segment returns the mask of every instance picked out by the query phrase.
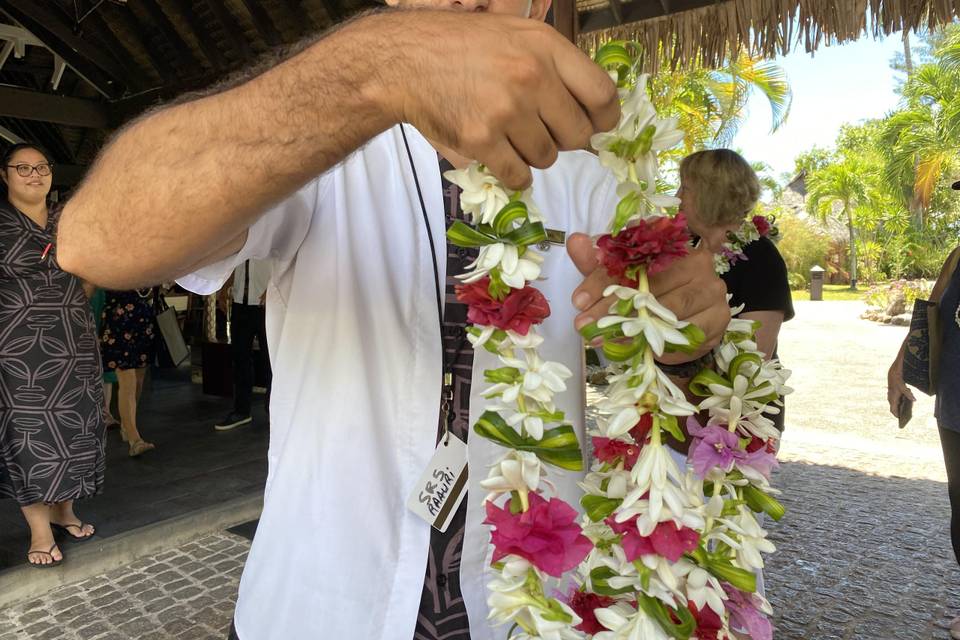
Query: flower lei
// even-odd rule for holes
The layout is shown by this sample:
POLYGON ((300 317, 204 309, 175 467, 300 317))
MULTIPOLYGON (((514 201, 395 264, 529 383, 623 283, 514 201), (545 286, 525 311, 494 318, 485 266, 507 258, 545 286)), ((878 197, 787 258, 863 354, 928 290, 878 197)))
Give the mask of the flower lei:
POLYGON ((492 526, 493 567, 499 574, 488 584, 490 616, 494 623, 514 623, 507 635, 514 640, 732 639, 732 632, 759 640, 771 639, 770 606, 756 591, 755 569, 763 568, 761 553, 775 550, 753 514, 765 511, 777 520, 784 513, 768 481, 779 435, 769 418, 790 374, 775 361, 764 361, 753 338, 759 324, 734 318, 715 354, 715 368, 702 370, 690 383, 691 393, 705 399, 696 407, 656 364, 655 357, 671 351, 695 352, 705 335, 658 303, 650 291, 648 277, 688 252, 689 238, 683 218, 664 215, 677 199, 657 192, 657 153, 675 145, 682 137, 673 119, 659 119, 645 92, 646 76, 637 76, 626 44, 614 41, 598 51, 598 62, 614 76, 621 91, 622 117, 616 130, 593 137, 601 160, 618 177, 618 202, 609 233, 597 242, 603 266, 619 281, 604 292, 617 298, 608 315, 581 331, 587 339, 602 338, 604 355, 621 366, 599 408, 603 414, 592 432, 592 465, 581 484, 583 516, 558 497, 545 498, 545 463, 570 471, 582 471, 582 455, 574 432, 552 400, 572 374, 563 364, 542 360, 537 351, 543 340, 534 327, 549 315, 549 304, 530 283, 539 277, 542 257, 532 248, 547 236, 529 191, 510 193, 480 164, 445 174, 463 189, 460 200, 473 225, 456 222, 447 235, 456 246, 479 247, 479 256, 460 277, 457 297, 468 304, 469 341, 497 355, 503 366, 485 371, 487 407, 473 429, 507 449, 481 484, 488 491, 485 524, 492 526), (691 438, 688 464, 679 469, 664 441, 668 435, 683 441, 682 419, 691 438), (565 577, 573 583, 565 595, 549 585, 565 577), (704 427, 696 420, 697 411, 709 417, 704 427))
POLYGON ((723 244, 720 252, 715 255, 715 267, 718 274, 727 273, 733 265, 740 261, 749 260, 745 254, 745 247, 763 237, 768 237, 775 242, 779 239, 779 230, 775 223, 775 216, 754 215, 751 219, 745 220, 738 230, 729 234, 727 242, 723 244))

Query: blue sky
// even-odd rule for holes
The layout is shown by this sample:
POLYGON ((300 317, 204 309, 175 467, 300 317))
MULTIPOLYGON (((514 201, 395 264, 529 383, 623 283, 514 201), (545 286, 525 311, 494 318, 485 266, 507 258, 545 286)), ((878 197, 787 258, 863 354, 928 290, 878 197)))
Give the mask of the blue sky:
MULTIPOLYGON (((855 42, 837 46, 822 47, 811 56, 801 50, 776 60, 785 69, 793 90, 792 109, 786 122, 776 133, 770 134, 771 120, 769 106, 762 96, 752 95, 746 121, 730 146, 739 150, 751 161, 762 160, 773 167, 775 177, 784 171, 792 172, 794 156, 816 145, 831 147, 841 125, 882 116, 897 106, 898 97, 893 90, 898 74, 888 67, 894 52, 902 50, 901 34, 897 33, 878 41, 866 36, 855 42)), ((918 41, 911 34, 911 45, 916 46, 918 41)))

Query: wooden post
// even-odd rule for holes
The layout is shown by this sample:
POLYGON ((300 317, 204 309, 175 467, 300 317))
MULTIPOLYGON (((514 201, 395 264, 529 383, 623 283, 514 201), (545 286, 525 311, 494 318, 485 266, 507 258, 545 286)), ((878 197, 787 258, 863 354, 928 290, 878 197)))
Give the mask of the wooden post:
POLYGON ((556 29, 570 41, 576 44, 579 31, 579 24, 576 0, 555 0, 552 5, 553 19, 553 24, 556 29))

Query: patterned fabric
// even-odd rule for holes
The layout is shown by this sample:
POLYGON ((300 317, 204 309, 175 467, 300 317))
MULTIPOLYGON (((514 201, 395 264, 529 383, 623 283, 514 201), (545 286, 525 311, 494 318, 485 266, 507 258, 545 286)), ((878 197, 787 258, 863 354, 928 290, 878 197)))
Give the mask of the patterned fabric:
POLYGON ((104 368, 110 370, 143 368, 148 366, 154 352, 155 336, 155 313, 153 303, 153 289, 136 291, 107 291, 105 304, 102 314, 101 352, 103 357, 104 368))
MULTIPOLYGON (((432 528, 427 566, 414 640, 470 640, 469 623, 460 585, 460 561, 465 525, 467 500, 463 500, 445 533, 432 528)), ((472 348, 466 338, 467 306, 457 301, 454 288, 458 282, 454 276, 464 271, 466 267, 477 256, 477 250, 456 247, 447 242, 446 287, 443 326, 444 362, 453 364, 453 397, 449 430, 466 443, 469 431, 469 405, 473 358, 472 348)), ((459 201, 459 188, 444 178, 442 181, 448 228, 455 219, 463 219, 459 201)), ((441 175, 454 167, 441 157, 440 162, 441 175)), ((443 437, 443 424, 439 424, 437 442, 443 437)))
POLYGON ((26 216, 4 202, 0 204, 0 497, 14 499, 23 506, 40 502, 53 503, 99 494, 104 483, 105 455, 101 367, 93 318, 80 279, 61 270, 51 248, 43 259, 45 248, 52 246, 59 211, 50 210, 47 227, 42 229, 26 216))

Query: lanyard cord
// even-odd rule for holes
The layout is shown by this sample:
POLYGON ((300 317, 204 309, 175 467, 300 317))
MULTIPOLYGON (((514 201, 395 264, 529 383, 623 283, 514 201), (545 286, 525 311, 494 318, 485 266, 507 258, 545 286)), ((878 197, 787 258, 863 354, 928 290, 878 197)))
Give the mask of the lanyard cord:
POLYGON ((431 251, 430 252, 432 258, 436 299, 438 314, 438 320, 442 338, 443 332, 443 310, 441 288, 438 265, 435 246, 431 228, 418 176, 412 155, 403 124, 399 124, 410 166, 412 171, 423 218, 431 251))

